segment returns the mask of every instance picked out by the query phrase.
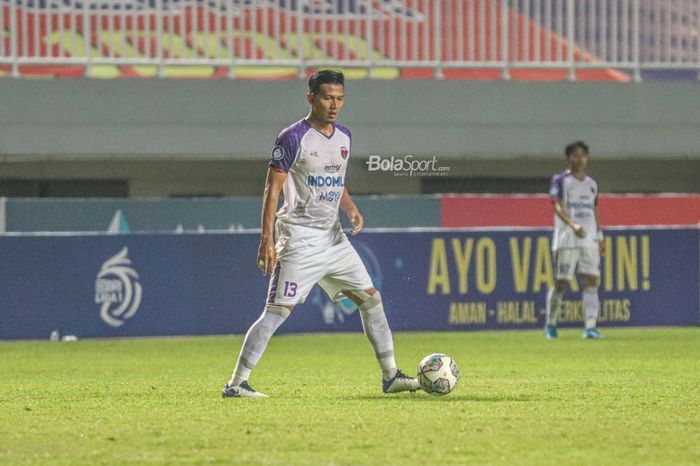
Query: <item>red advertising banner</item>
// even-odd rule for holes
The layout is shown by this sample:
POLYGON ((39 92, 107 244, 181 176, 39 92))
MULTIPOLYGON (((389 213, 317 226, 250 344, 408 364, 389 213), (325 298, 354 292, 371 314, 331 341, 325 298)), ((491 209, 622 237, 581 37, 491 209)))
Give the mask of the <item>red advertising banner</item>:
MULTIPOLYGON (((550 198, 546 195, 446 195, 441 200, 441 227, 550 227, 553 222, 553 211, 550 198)), ((672 225, 700 225, 700 195, 686 194, 666 194, 654 195, 630 194, 628 195, 601 195, 599 199, 600 220, 603 228, 607 226, 672 225)))

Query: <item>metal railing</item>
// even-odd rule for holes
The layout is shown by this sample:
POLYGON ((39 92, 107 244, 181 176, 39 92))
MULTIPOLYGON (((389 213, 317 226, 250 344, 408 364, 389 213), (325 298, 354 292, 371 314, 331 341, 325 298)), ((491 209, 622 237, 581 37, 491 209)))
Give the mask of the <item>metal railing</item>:
POLYGON ((92 68, 101 65, 151 67, 154 75, 166 76, 169 66, 211 66, 220 68, 223 76, 235 77, 246 67, 287 67, 302 77, 308 68, 322 66, 367 68, 371 77, 382 70, 416 71, 439 78, 455 70, 490 70, 507 80, 514 70, 562 70, 572 81, 580 70, 599 70, 612 79, 639 80, 643 70, 679 70, 700 71, 699 0, 2 0, 0 11, 0 64, 10 76, 21 76, 23 66, 82 66, 90 76, 92 68))

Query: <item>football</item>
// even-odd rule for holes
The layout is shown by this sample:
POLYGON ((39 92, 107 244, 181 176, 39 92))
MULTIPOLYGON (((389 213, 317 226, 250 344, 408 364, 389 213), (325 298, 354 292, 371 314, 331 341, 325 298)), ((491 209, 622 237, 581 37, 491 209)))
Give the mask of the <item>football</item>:
POLYGON ((452 392, 456 387, 459 377, 459 369, 456 363, 450 356, 440 353, 435 353, 427 356, 419 363, 417 374, 417 378, 423 391, 434 396, 443 396, 452 392))

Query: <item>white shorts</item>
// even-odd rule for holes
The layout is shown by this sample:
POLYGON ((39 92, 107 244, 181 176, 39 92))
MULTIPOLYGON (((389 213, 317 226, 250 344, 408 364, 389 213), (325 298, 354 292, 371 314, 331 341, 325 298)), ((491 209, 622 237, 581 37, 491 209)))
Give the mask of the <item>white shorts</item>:
POLYGON ((340 228, 328 232, 320 235, 308 228, 278 223, 276 228, 278 261, 269 282, 267 304, 292 305, 303 303, 315 284, 319 284, 333 301, 343 299, 343 290, 365 290, 373 288, 373 283, 359 255, 340 228))
POLYGON ((555 251, 554 265, 555 267, 554 275, 556 280, 570 280, 574 278, 574 273, 593 276, 600 277, 600 252, 598 247, 593 248, 587 247, 582 247, 578 248, 562 248, 555 251))

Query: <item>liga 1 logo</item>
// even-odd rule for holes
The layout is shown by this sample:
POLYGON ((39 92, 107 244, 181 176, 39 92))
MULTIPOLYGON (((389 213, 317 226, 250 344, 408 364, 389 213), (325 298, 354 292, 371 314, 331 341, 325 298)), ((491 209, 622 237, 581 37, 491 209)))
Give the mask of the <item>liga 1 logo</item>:
POLYGON ((113 327, 120 327, 127 320, 134 316, 138 310, 142 296, 142 288, 138 280, 139 276, 133 267, 131 260, 127 257, 128 247, 124 247, 121 251, 105 261, 97 275, 95 285, 95 303, 100 305, 100 316, 104 322, 113 327))

